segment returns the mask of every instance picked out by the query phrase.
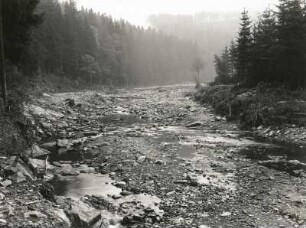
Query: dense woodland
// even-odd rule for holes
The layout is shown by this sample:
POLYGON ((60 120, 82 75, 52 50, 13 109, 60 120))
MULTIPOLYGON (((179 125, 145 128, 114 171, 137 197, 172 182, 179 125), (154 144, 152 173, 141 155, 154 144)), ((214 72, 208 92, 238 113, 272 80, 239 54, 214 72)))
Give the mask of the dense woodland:
POLYGON ((174 37, 152 29, 146 29, 134 26, 124 21, 115 21, 110 17, 85 9, 78 10, 76 3, 72 0, 62 3, 56 0, 5 0, 3 8, 4 13, 4 41, 6 60, 6 67, 9 85, 26 76, 41 75, 45 77, 52 75, 69 78, 79 83, 96 84, 120 86, 130 86, 160 84, 183 82, 192 80, 193 76, 191 68, 192 62, 198 55, 198 49, 195 42, 174 37))
POLYGON ((259 83, 263 82, 278 85, 283 85, 293 89, 306 87, 306 6, 301 0, 281 0, 276 11, 270 9, 264 10, 257 23, 252 23, 247 11, 242 12, 240 27, 237 39, 224 49, 221 54, 215 56, 215 63, 217 75, 215 82, 217 84, 239 83, 244 86, 255 86, 259 83))

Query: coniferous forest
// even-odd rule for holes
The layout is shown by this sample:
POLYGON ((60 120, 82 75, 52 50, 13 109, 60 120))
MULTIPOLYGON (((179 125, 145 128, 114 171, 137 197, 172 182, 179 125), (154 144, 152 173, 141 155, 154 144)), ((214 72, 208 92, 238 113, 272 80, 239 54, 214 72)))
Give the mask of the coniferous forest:
POLYGON ((17 81, 25 75, 29 77, 33 75, 54 75, 60 78, 68 78, 78 83, 97 84, 112 86, 130 86, 160 84, 166 84, 190 81, 192 74, 190 67, 193 60, 197 57, 198 49, 195 42, 183 40, 151 29, 134 26, 124 21, 117 21, 108 16, 86 9, 78 10, 77 5, 73 0, 61 3, 56 0, 26 0, 22 1, 13 0, 4 2, 4 42, 6 57, 6 66, 9 85, 17 81))
POLYGON ((217 75, 214 84, 221 84, 238 83, 244 86, 256 86, 259 82, 271 83, 275 85, 283 85, 291 89, 304 88, 306 83, 306 8, 304 3, 299 0, 280 0, 280 4, 277 6, 277 10, 268 9, 263 12, 256 23, 252 23, 247 11, 243 12, 241 18, 240 29, 236 39, 229 46, 225 47, 221 54, 215 56, 215 64, 217 75))

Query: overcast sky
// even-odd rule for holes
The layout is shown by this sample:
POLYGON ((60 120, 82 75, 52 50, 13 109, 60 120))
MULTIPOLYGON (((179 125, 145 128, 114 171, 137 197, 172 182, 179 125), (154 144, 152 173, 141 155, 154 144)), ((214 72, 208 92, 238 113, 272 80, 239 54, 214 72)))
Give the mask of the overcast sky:
POLYGON ((79 7, 83 5, 86 8, 91 8, 98 12, 105 13, 112 16, 117 19, 122 18, 134 24, 141 25, 146 25, 146 21, 147 17, 153 14, 167 13, 168 14, 193 14, 204 11, 241 11, 246 7, 249 11, 262 10, 270 6, 272 7, 279 1, 275 0, 77 0, 79 7))

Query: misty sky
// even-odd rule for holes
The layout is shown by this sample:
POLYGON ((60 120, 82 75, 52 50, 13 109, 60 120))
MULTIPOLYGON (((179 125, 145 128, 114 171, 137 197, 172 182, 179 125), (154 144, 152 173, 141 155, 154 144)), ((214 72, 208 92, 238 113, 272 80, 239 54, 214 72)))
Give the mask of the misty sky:
POLYGON ((272 7, 279 1, 275 0, 77 0, 79 7, 83 5, 86 8, 92 8, 96 11, 110 15, 117 19, 122 18, 134 24, 141 25, 146 25, 146 21, 147 17, 153 14, 158 14, 162 13, 171 14, 192 14, 204 11, 242 11, 245 7, 250 11, 262 10, 269 6, 272 7))

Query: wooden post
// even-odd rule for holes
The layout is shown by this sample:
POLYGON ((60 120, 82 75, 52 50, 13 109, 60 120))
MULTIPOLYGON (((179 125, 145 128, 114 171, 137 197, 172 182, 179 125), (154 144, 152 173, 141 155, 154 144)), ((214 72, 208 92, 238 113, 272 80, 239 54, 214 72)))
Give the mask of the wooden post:
POLYGON ((5 109, 7 106, 7 93, 6 80, 6 76, 4 66, 4 57, 5 59, 4 53, 3 28, 3 9, 2 11, 3 0, 0 0, 0 72, 1 80, 2 96, 1 94, 3 104, 5 109))

